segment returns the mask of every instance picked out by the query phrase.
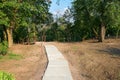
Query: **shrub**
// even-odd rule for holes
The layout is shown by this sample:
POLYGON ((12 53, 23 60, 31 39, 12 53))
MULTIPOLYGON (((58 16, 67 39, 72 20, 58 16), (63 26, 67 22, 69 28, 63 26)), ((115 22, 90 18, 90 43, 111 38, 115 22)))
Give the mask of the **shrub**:
POLYGON ((15 79, 12 74, 6 72, 0 71, 0 80, 15 80, 15 79))
POLYGON ((2 41, 4 42, 0 43, 0 55, 6 55, 8 52, 8 45, 7 41, 2 41))

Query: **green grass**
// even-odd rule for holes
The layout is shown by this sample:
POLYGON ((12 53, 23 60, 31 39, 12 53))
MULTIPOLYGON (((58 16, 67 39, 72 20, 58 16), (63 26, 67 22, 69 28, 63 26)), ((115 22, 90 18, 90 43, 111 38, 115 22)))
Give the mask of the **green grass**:
POLYGON ((0 72, 0 80, 15 80, 15 79, 13 75, 7 72, 1 71, 0 72))
POLYGON ((9 58, 9 59, 18 60, 22 59, 23 58, 22 55, 15 54, 11 53, 12 54, 8 54, 9 58))
POLYGON ((0 61, 11 60, 18 60, 23 59, 23 56, 19 54, 9 53, 8 54, 4 56, 0 55, 0 61))

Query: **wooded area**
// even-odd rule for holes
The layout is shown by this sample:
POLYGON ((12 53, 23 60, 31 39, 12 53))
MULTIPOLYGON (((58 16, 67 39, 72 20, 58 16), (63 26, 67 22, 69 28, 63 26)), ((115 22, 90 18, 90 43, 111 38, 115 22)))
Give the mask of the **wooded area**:
POLYGON ((51 2, 50 0, 30 0, 32 1, 26 0, 10 0, 12 1, 6 0, 1 0, 0 3, 0 42, 7 41, 8 41, 9 48, 14 43, 24 43, 26 42, 28 44, 32 42, 35 42, 36 40, 41 41, 45 40, 46 41, 60 41, 65 42, 65 41, 69 42, 74 41, 80 41, 88 39, 98 39, 99 42, 103 42, 105 38, 111 37, 115 37, 118 38, 120 34, 120 1, 118 0, 74 0, 72 3, 72 7, 67 9, 63 15, 59 17, 57 15, 56 17, 52 15, 49 11, 50 6, 51 2))
POLYGON ((51 39, 51 36, 52 38, 52 40, 63 41, 82 41, 88 39, 98 39, 99 42, 103 42, 105 38, 109 38, 111 37, 118 38, 120 34, 120 1, 118 0, 110 0, 112 1, 106 0, 74 0, 72 3, 72 7, 67 9, 62 17, 58 17, 52 25, 50 29, 47 33, 47 40, 51 39), (54 35, 54 39, 53 36, 50 35, 54 35), (51 32, 52 31, 54 32, 51 32))
MULTIPOLYGON (((0 0, 0 61, 0 65, 1 63, 0 69, 4 69, 14 73, 18 80, 38 80, 42 79, 44 71, 46 68, 48 62, 44 50, 43 43, 35 41, 46 41, 46 45, 47 44, 52 44, 57 46, 63 53, 70 65, 71 70, 74 78, 76 80, 82 79, 87 80, 99 80, 97 79, 104 80, 120 80, 120 59, 119 61, 120 46, 119 44, 120 40, 117 41, 118 38, 120 38, 120 0, 72 0, 72 6, 67 8, 63 15, 61 15, 58 13, 55 15, 50 12, 50 7, 53 0, 0 0), (103 42, 111 37, 113 39, 106 41, 109 43, 92 43, 95 41, 99 42, 103 42), (58 42, 72 42, 70 43, 60 43, 58 42), (58 41, 56 42, 47 43, 50 41, 58 41), (78 43, 76 42, 85 41, 82 43, 78 43), (36 43, 35 45, 29 45, 36 43), (85 40, 90 40, 86 42, 85 40), (76 43, 71 43, 75 41, 76 43)), ((15 80, 14 76, 8 72, 0 71, 0 80, 15 80)), ((61 0, 56 0, 56 3, 59 7, 59 1, 61 0)))
POLYGON ((37 1, 31 0, 32 1, 28 0, 10 0, 12 1, 6 0, 1 0, 0 3, 0 42, 7 41, 8 41, 9 45, 9 47, 12 46, 13 42, 13 41, 17 43, 26 42, 26 41, 29 42, 35 40, 36 36, 37 38, 38 32, 37 32, 38 30, 40 25, 43 24, 48 23, 48 19, 50 15, 50 13, 48 12, 50 4, 48 1, 44 0, 35 0, 37 1))

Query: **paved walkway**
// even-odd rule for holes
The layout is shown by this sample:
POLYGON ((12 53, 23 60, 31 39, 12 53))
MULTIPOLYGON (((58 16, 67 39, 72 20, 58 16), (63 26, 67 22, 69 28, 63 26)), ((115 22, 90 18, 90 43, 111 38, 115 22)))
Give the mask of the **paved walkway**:
POLYGON ((65 60, 65 59, 58 49, 54 46, 52 45, 45 45, 46 52, 48 57, 48 62, 49 60, 47 68, 44 75, 42 80, 73 80, 71 74, 68 64, 67 60, 65 60))

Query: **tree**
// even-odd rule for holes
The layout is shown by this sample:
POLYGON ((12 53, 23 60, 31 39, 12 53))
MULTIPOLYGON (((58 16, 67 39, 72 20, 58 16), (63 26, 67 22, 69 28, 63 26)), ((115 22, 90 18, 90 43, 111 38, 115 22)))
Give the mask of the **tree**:
MULTIPOLYGON (((33 1, 25 0, 10 0, 12 1, 4 0, 0 0, 0 24, 3 28, 4 32, 6 32, 7 36, 8 44, 9 42, 9 47, 12 46, 13 42, 13 39, 17 39, 12 37, 14 36, 12 35, 16 36, 16 34, 12 33, 14 32, 16 33, 17 30, 23 30, 21 29, 17 29, 22 26, 23 27, 27 27, 29 31, 31 29, 32 29, 31 31, 35 33, 35 27, 36 25, 41 24, 46 22, 47 18, 47 14, 49 13, 48 11, 50 2, 45 0, 37 0, 33 1), (32 25, 33 25, 35 26, 31 26, 32 25)), ((19 34, 17 35, 18 37, 19 35, 19 34)))
MULTIPOLYGON (((73 2, 74 14, 75 26, 80 29, 83 28, 88 29, 87 31, 91 33, 91 32, 93 29, 95 33, 96 32, 95 28, 100 30, 98 30, 99 34, 98 32, 99 37, 99 41, 102 42, 104 41, 106 29, 107 28, 114 25, 115 24, 119 22, 116 22, 119 20, 114 17, 120 15, 119 10, 120 12, 120 1, 118 0, 74 0, 73 2), (98 28, 95 27, 97 26, 98 28)), ((117 24, 117 28, 118 26, 118 24, 117 24)))
MULTIPOLYGON (((13 42, 12 31, 15 25, 16 19, 16 11, 19 5, 17 5, 19 4, 14 1, 1 1, 1 6, 3 7, 0 8, 1 12, 2 12, 6 15, 6 19, 10 20, 8 21, 3 20, 5 21, 1 24, 4 26, 4 30, 7 34, 8 44, 9 42, 9 47, 12 46, 13 42), (5 25, 8 24, 10 25, 5 25)), ((4 17, 5 16, 1 17, 4 18, 4 17)))

